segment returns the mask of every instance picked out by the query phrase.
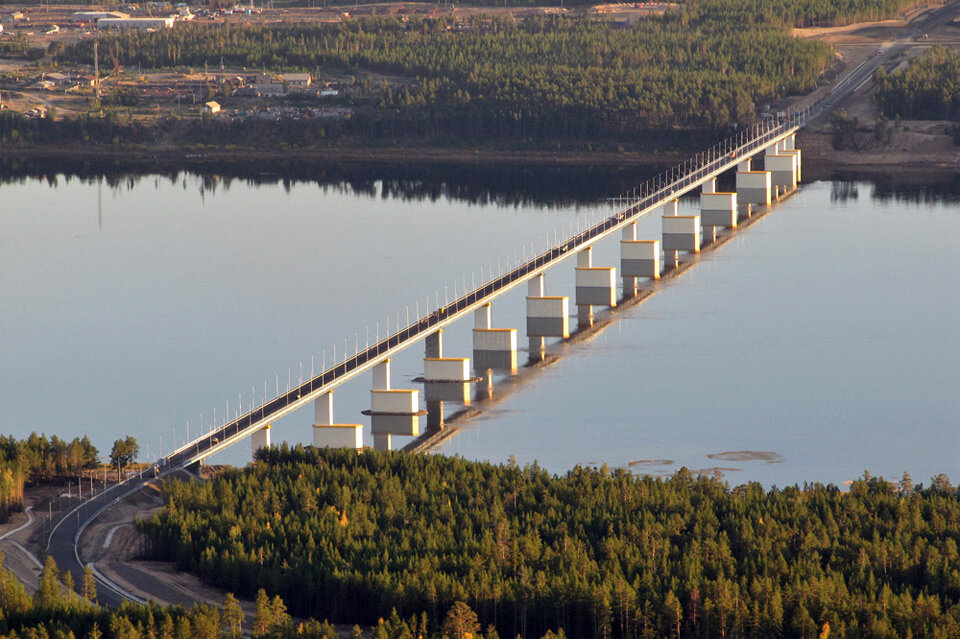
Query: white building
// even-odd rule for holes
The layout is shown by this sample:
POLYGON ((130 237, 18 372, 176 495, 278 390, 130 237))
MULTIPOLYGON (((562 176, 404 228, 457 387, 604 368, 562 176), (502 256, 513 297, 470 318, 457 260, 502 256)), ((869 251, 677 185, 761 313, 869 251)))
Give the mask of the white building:
POLYGON ((116 11, 79 11, 72 14, 71 18, 73 23, 95 23, 99 20, 105 18, 118 18, 125 19, 130 17, 128 14, 116 11))
POLYGON ((176 20, 175 16, 168 17, 143 17, 121 18, 102 18, 97 21, 98 28, 108 28, 131 29, 143 30, 152 29, 156 30, 168 28, 172 28, 176 20))

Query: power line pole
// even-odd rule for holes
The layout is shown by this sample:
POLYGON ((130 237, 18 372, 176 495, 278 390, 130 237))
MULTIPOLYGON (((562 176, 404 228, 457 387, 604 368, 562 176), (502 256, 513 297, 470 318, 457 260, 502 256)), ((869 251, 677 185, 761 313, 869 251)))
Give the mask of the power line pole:
POLYGON ((100 97, 100 79, 98 57, 98 41, 99 40, 95 39, 94 44, 94 63, 95 79, 94 81, 96 96, 98 100, 100 97))

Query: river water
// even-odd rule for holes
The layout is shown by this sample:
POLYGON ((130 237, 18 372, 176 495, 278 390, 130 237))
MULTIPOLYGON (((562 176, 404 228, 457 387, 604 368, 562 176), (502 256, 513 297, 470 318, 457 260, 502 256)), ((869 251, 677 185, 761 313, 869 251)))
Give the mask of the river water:
MULTIPOLYGON (((418 178, 368 174, 319 180, 225 179, 187 174, 116 177, 18 176, 0 185, 0 432, 22 437, 34 430, 70 437, 87 433, 105 455, 114 439, 129 434, 140 440, 144 458, 153 458, 251 403, 275 394, 359 346, 456 293, 561 235, 613 210, 600 194, 617 192, 617 179, 572 188, 570 174, 529 173, 418 178)), ((478 404, 480 416, 457 425, 435 451, 473 458, 538 464, 558 473, 582 463, 666 475, 683 466, 712 474, 716 468, 733 484, 754 480, 779 485, 816 481, 843 484, 867 471, 896 480, 906 470, 919 482, 941 472, 960 480, 960 400, 956 391, 960 373, 960 283, 960 204, 955 181, 895 187, 889 181, 826 180, 814 181, 680 277, 660 285, 654 297, 613 315, 609 324, 591 339, 554 348, 559 357, 548 367, 522 368, 514 378, 498 377, 493 401, 478 404)), ((334 394, 337 422, 368 422, 368 375, 347 383, 334 394)), ((524 291, 517 289, 493 304, 494 326, 519 328, 523 349, 524 291)), ((417 344, 393 360, 393 386, 413 387, 422 370, 423 347, 417 344)), ((272 439, 307 443, 311 440, 312 408, 277 421, 272 439)), ((464 321, 444 332, 445 355, 470 357, 470 322, 464 321)), ((573 260, 547 273, 547 295, 573 295, 573 260)), ((594 250, 594 265, 618 265, 618 241, 611 237, 594 250)), ((241 443, 211 461, 237 464, 250 460, 249 444, 241 443)), ((656 238, 660 221, 652 216, 640 224, 640 238, 656 238)), ((681 201, 681 213, 694 211, 695 200, 681 201)))

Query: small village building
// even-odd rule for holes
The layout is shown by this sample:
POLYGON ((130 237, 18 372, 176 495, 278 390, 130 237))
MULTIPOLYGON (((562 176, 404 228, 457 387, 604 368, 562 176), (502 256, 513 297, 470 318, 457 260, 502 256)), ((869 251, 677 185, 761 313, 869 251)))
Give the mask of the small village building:
POLYGON ((128 14, 117 11, 79 11, 72 14, 71 19, 74 24, 94 24, 103 18, 119 18, 123 19, 131 17, 128 14))
POLYGON ((203 109, 203 113, 207 115, 213 115, 217 114, 221 112, 221 106, 218 102, 214 101, 209 101, 204 104, 203 109))
POLYGON ((305 88, 310 86, 312 82, 312 78, 310 74, 304 73, 292 73, 282 75, 283 82, 288 88, 292 89, 305 88))
POLYGON ((158 30, 173 28, 176 18, 174 15, 169 17, 142 17, 120 18, 102 18, 97 21, 98 28, 111 28, 126 29, 147 30, 151 29, 158 30))

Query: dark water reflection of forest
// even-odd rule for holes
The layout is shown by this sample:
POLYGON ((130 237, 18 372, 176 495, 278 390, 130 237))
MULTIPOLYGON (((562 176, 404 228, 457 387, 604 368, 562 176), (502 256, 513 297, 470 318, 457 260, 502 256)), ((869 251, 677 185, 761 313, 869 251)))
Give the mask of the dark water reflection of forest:
MULTIPOLYGON (((659 171, 660 167, 567 165, 556 166, 524 164, 380 163, 259 162, 194 160, 172 161, 132 161, 114 159, 21 159, 1 158, 0 163, 0 183, 17 183, 40 178, 53 187, 75 180, 86 182, 102 181, 110 189, 132 188, 145 180, 179 182, 189 175, 199 176, 201 194, 227 190, 235 183, 250 185, 282 184, 287 190, 296 184, 316 184, 322 188, 363 196, 412 201, 432 201, 447 199, 482 205, 486 204, 547 206, 594 202, 625 192, 659 171)), ((803 168, 805 181, 832 180, 832 201, 845 201, 862 197, 916 203, 951 202, 960 201, 960 173, 952 170, 938 170, 907 172, 896 170, 866 172, 849 170, 818 171, 814 165, 803 168)), ((720 189, 733 189, 732 175, 725 175, 720 182, 720 189)))

